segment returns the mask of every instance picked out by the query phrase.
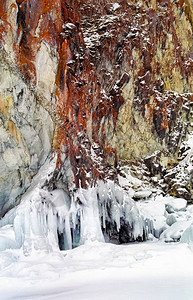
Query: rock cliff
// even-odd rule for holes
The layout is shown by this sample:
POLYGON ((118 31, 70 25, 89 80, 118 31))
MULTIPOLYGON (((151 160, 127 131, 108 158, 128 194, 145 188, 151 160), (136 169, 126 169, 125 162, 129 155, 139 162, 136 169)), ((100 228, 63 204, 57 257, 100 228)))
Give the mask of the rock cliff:
POLYGON ((182 196, 191 202, 192 198, 192 174, 189 170, 185 182, 180 175, 186 168, 186 163, 178 170, 179 163, 186 155, 186 149, 183 143, 192 130, 193 80, 193 4, 191 0, 141 0, 137 1, 117 0, 65 0, 0 0, 0 7, 0 192, 0 216, 20 202, 21 197, 30 185, 32 179, 49 156, 57 154, 56 167, 51 177, 44 184, 51 191, 57 188, 63 189, 68 195, 73 195, 78 188, 88 189, 100 180, 104 181, 108 179, 118 182, 118 176, 126 166, 130 168, 133 176, 176 196, 182 196))

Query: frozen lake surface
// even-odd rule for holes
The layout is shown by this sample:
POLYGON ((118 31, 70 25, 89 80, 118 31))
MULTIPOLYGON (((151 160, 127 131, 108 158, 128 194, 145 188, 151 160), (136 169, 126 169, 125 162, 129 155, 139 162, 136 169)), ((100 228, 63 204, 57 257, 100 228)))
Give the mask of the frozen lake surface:
POLYGON ((85 244, 72 250, 57 252, 53 252, 49 254, 35 254, 29 257, 25 257, 21 250, 8 250, 1 252, 0 261, 1 270, 0 275, 0 299, 45 299, 92 300, 105 299, 103 300, 140 299, 154 300, 163 299, 173 300, 182 299, 193 299, 193 253, 187 244, 174 243, 168 244, 154 239, 143 243, 135 243, 124 245, 115 245, 107 243, 91 242, 85 244))

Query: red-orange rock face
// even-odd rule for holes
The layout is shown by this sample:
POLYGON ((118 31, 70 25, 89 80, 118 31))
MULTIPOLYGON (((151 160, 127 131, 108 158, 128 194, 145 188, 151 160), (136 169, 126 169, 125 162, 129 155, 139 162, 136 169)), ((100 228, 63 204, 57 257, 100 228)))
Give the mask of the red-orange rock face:
MULTIPOLYGON (((157 150, 162 151, 166 157, 169 152, 176 153, 182 136, 186 134, 187 126, 182 125, 183 105, 191 102, 193 85, 192 14, 193 8, 188 1, 137 1, 101 1, 25 0, 0 0, 0 34, 1 46, 10 53, 17 66, 19 72, 36 95, 42 95, 41 104, 50 113, 55 125, 55 133, 53 139, 53 149, 58 155, 58 170, 62 170, 64 163, 63 159, 64 155, 70 159, 76 187, 81 186, 85 188, 99 178, 103 179, 108 176, 116 178, 116 168, 118 160, 139 159, 143 158, 157 150), (47 96, 47 91, 50 85, 46 88, 42 88, 42 81, 46 85, 46 80, 40 80, 41 70, 48 63, 43 61, 44 56, 38 60, 43 45, 47 47, 50 59, 56 67, 54 81, 54 85, 47 96), (177 139, 172 142, 174 132, 178 132, 177 139)), ((168 165, 167 161, 164 166, 168 165)))
MULTIPOLYGON (((95 69, 91 66, 89 49, 85 45, 82 31, 80 25, 79 4, 75 1, 29 1, 25 0, 11 3, 12 9, 16 11, 15 19, 10 24, 9 19, 14 17, 7 0, 2 3, 2 17, 3 23, 1 31, 5 36, 11 30, 13 41, 14 59, 22 75, 35 89, 37 85, 37 68, 36 64, 37 54, 41 47, 42 43, 49 45, 50 49, 56 52, 57 60, 57 70, 55 78, 55 87, 52 96, 57 102, 55 109, 58 115, 56 127, 53 147, 58 153, 58 167, 62 166, 61 153, 64 145, 65 150, 70 159, 75 178, 76 186, 82 185, 86 188, 86 182, 92 178, 105 177, 104 172, 100 171, 99 165, 91 159, 91 143, 94 141, 100 143, 102 147, 100 150, 100 145, 95 146, 103 157, 101 159, 105 161, 106 155, 115 156, 114 152, 111 154, 111 149, 108 145, 107 155, 104 146, 104 135, 102 130, 99 138, 98 134, 101 119, 111 113, 114 113, 114 109, 109 100, 104 97, 101 91, 101 85, 97 77, 95 69), (94 174, 86 179, 86 172, 94 174), (3 28, 7 26, 7 31, 3 28)), ((108 163, 104 163, 105 167, 108 163)))

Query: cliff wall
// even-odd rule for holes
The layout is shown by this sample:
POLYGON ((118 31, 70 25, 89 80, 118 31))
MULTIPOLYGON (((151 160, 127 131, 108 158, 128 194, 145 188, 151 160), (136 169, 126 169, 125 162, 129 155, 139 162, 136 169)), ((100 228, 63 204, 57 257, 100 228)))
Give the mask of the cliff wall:
MULTIPOLYGON (((139 170, 142 164, 148 178, 155 176, 162 179, 171 167, 178 163, 180 145, 192 129, 193 75, 193 50, 192 46, 193 16, 193 5, 191 0, 128 1, 124 0, 115 1, 89 0, 78 1, 24 0, 0 0, 0 161, 1 176, 0 181, 0 210, 2 215, 19 201, 19 196, 29 187, 32 178, 51 153, 57 153, 57 168, 48 183, 50 189, 61 188, 70 193, 80 186, 86 188, 100 179, 110 178, 117 181, 118 165, 131 165, 134 175, 138 176, 139 170)), ((187 192, 186 197, 191 201, 191 176, 185 187, 187 192)), ((165 182, 165 190, 178 195, 177 189, 165 182)))

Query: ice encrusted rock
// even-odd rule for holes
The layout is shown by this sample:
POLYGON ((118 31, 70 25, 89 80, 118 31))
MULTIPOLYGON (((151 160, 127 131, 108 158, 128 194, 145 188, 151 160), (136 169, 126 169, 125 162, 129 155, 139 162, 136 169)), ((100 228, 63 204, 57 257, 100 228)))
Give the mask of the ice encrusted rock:
POLYGON ((183 234, 189 227, 192 221, 179 221, 175 223, 170 227, 168 228, 161 234, 160 239, 164 240, 166 242, 175 242, 180 241, 180 239, 183 234))
POLYGON ((145 199, 151 196, 152 192, 153 191, 147 190, 140 190, 142 191, 138 191, 134 193, 133 198, 137 200, 138 199, 145 199))
POLYGON ((181 211, 185 211, 187 206, 187 200, 186 200, 182 198, 166 197, 165 203, 166 209, 167 212, 170 213, 181 211))
MULTIPOLYGON (((136 203, 141 215, 143 216, 149 233, 153 234, 155 237, 159 238, 162 232, 166 232, 166 236, 161 237, 167 241, 172 241, 177 240, 182 236, 176 232, 177 225, 175 225, 172 230, 169 226, 173 226, 174 223, 179 222, 190 221, 191 217, 191 213, 187 210, 187 200, 180 198, 175 198, 170 196, 154 195, 152 198, 144 200, 140 200, 136 203), (175 232, 171 231, 174 229, 175 232)), ((180 222, 179 225, 180 227, 180 222)))
POLYGON ((112 242, 114 238, 119 242, 126 242, 140 238, 141 240, 145 239, 147 235, 144 220, 131 197, 119 186, 110 180, 106 182, 98 181, 95 186, 84 189, 80 188, 70 196, 62 189, 56 189, 52 191, 48 191, 44 184, 47 178, 55 169, 56 159, 51 161, 47 161, 33 180, 30 188, 24 195, 20 204, 6 214, 0 222, 0 226, 5 226, 9 224, 12 226, 15 238, 11 241, 7 241, 0 235, 0 243, 10 248, 23 248, 24 255, 28 255, 35 251, 48 252, 59 249, 70 249, 87 241, 92 241, 96 240, 102 242, 108 235, 108 240, 112 242), (124 238, 119 238, 121 234, 124 238))
POLYGON ((159 238, 161 234, 168 226, 166 222, 167 217, 167 213, 165 209, 165 205, 163 202, 159 201, 160 197, 159 196, 152 200, 145 200, 147 201, 142 200, 137 202, 137 206, 140 212, 140 213, 144 218, 148 232, 152 234, 156 237, 159 238))
POLYGON ((184 243, 188 243, 191 247, 193 250, 193 221, 184 231, 181 236, 180 242, 184 243))

